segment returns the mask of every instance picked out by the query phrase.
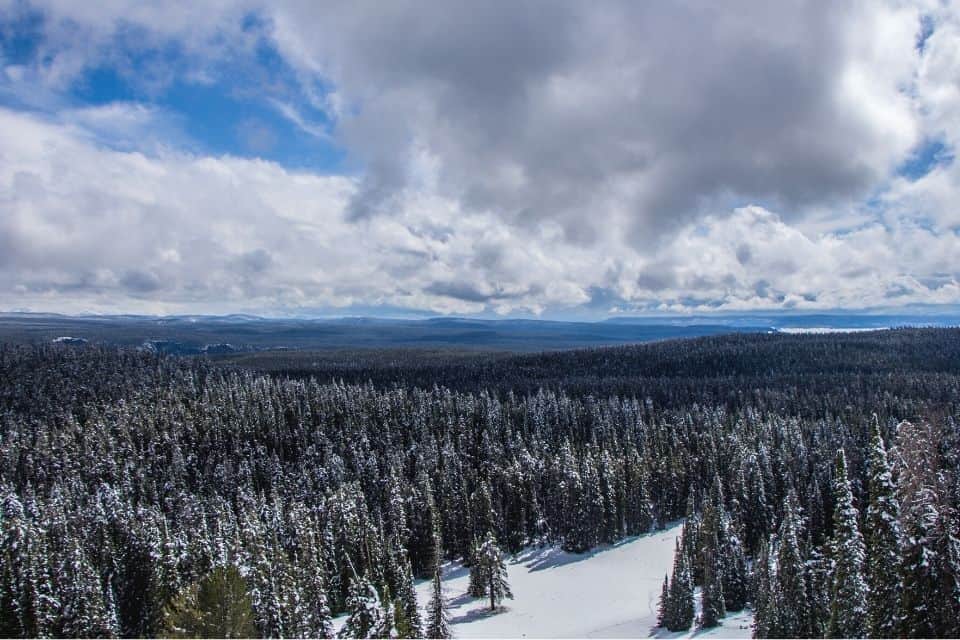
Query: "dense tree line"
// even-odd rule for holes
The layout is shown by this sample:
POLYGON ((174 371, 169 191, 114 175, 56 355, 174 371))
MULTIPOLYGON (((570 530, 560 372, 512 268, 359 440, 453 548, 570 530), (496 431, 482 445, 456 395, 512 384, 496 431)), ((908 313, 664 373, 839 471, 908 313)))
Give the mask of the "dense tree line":
MULTIPOLYGON (((255 632, 267 636, 331 636, 331 616, 348 613, 347 636, 448 636, 439 568, 445 558, 477 563, 478 587, 496 602, 508 594, 498 556, 532 543, 557 543, 577 553, 686 518, 673 575, 665 583, 664 625, 692 625, 694 589, 700 587, 704 625, 753 602, 761 635, 815 635, 848 630, 845 610, 830 611, 829 603, 867 597, 870 630, 943 634, 956 544, 959 378, 950 360, 938 366, 887 367, 865 348, 860 369, 845 371, 831 354, 830 337, 816 336, 814 357, 824 358, 824 374, 809 374, 818 392, 803 386, 802 342, 733 337, 734 353, 762 353, 771 373, 760 386, 761 362, 749 364, 757 377, 721 368, 727 343, 718 339, 657 345, 684 363, 675 377, 632 376, 619 361, 640 362, 649 351, 616 349, 545 355, 538 371, 556 381, 588 371, 576 393, 551 384, 535 389, 503 386, 526 375, 513 358, 503 359, 498 383, 490 388, 451 390, 440 377, 419 386, 271 376, 149 354, 94 347, 0 347, 0 636, 148 636, 175 633, 188 620, 210 621, 209 590, 225 591, 236 605, 215 615, 245 629, 247 607, 255 632), (434 579, 433 595, 423 616, 411 585, 415 577, 434 579), (887 602, 896 602, 901 618, 872 620, 887 602), (940 593, 941 602, 911 603, 909 593, 940 593), (608 367, 622 392, 613 393, 596 368, 608 367), (882 442, 897 443, 882 470, 882 442), (887 523, 889 528, 863 526, 865 521, 887 523)), ((938 340, 947 355, 959 343, 956 331, 892 331, 889 340, 925 350, 938 340)))

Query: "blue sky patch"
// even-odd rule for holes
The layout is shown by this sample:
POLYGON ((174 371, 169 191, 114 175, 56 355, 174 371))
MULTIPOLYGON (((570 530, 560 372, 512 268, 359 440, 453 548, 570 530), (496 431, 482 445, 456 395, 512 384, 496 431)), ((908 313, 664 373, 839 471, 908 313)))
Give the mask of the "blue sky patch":
POLYGON ((928 140, 917 147, 906 161, 897 168, 897 174, 912 180, 920 179, 939 165, 949 165, 953 159, 953 152, 940 140, 928 140))

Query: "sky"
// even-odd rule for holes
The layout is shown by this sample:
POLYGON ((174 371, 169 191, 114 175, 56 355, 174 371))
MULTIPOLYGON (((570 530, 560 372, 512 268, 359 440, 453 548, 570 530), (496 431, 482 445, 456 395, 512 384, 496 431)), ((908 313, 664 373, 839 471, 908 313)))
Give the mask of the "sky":
POLYGON ((0 0, 0 309, 78 313, 252 313, 275 316, 450 314, 499 317, 586 318, 662 313, 936 308, 960 304, 960 169, 954 159, 960 136, 960 11, 954 2, 637 2, 311 1, 200 0, 79 2, 0 0))

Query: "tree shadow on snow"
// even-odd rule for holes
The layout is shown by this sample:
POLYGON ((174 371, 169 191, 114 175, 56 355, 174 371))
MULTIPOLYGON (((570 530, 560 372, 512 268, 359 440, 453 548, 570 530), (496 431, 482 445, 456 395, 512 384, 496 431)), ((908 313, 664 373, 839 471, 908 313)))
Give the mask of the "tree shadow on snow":
POLYGON ((470 569, 459 564, 447 563, 442 572, 442 578, 444 581, 453 580, 468 574, 470 569))
POLYGON ((450 608, 455 609, 459 608, 463 605, 473 601, 478 600, 478 598, 475 598, 468 593, 464 593, 460 595, 453 598, 447 599, 447 603, 450 608))
POLYGON ((492 610, 486 607, 475 609, 467 612, 462 615, 449 618, 450 624, 456 624, 467 623, 488 618, 497 615, 508 612, 510 608, 502 606, 492 610))
POLYGON ((662 529, 658 529, 642 534, 625 538, 612 544, 602 545, 588 551, 581 553, 568 552, 554 546, 549 547, 529 548, 522 551, 514 557, 513 563, 523 565, 531 572, 560 567, 586 560, 598 555, 644 538, 665 535, 666 530, 674 526, 677 522, 670 522, 662 529))

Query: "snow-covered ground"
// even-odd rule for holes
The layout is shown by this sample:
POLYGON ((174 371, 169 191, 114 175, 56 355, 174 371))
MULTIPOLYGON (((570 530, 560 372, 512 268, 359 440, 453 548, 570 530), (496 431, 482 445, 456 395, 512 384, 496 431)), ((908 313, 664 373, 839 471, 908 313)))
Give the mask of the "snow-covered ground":
POLYGON ((877 331, 890 329, 887 327, 857 327, 853 328, 849 327, 845 328, 841 327, 784 327, 776 329, 778 332, 788 334, 818 334, 841 333, 852 333, 877 331))
MULTIPOLYGON (((637 637, 750 637, 752 617, 749 613, 728 616, 720 627, 703 632, 694 629, 687 633, 671 633, 655 628, 658 602, 664 576, 671 569, 675 538, 680 535, 681 525, 676 525, 668 529, 637 537, 584 554, 571 554, 554 547, 530 548, 519 554, 508 563, 509 581, 514 597, 496 612, 490 613, 488 601, 467 596, 468 570, 456 563, 445 567, 443 587, 448 601, 453 633, 458 638, 523 638, 565 637, 610 638, 637 637)), ((419 583, 417 590, 421 606, 426 607, 429 598, 430 582, 419 583)), ((346 617, 336 620, 338 627, 346 617)))

